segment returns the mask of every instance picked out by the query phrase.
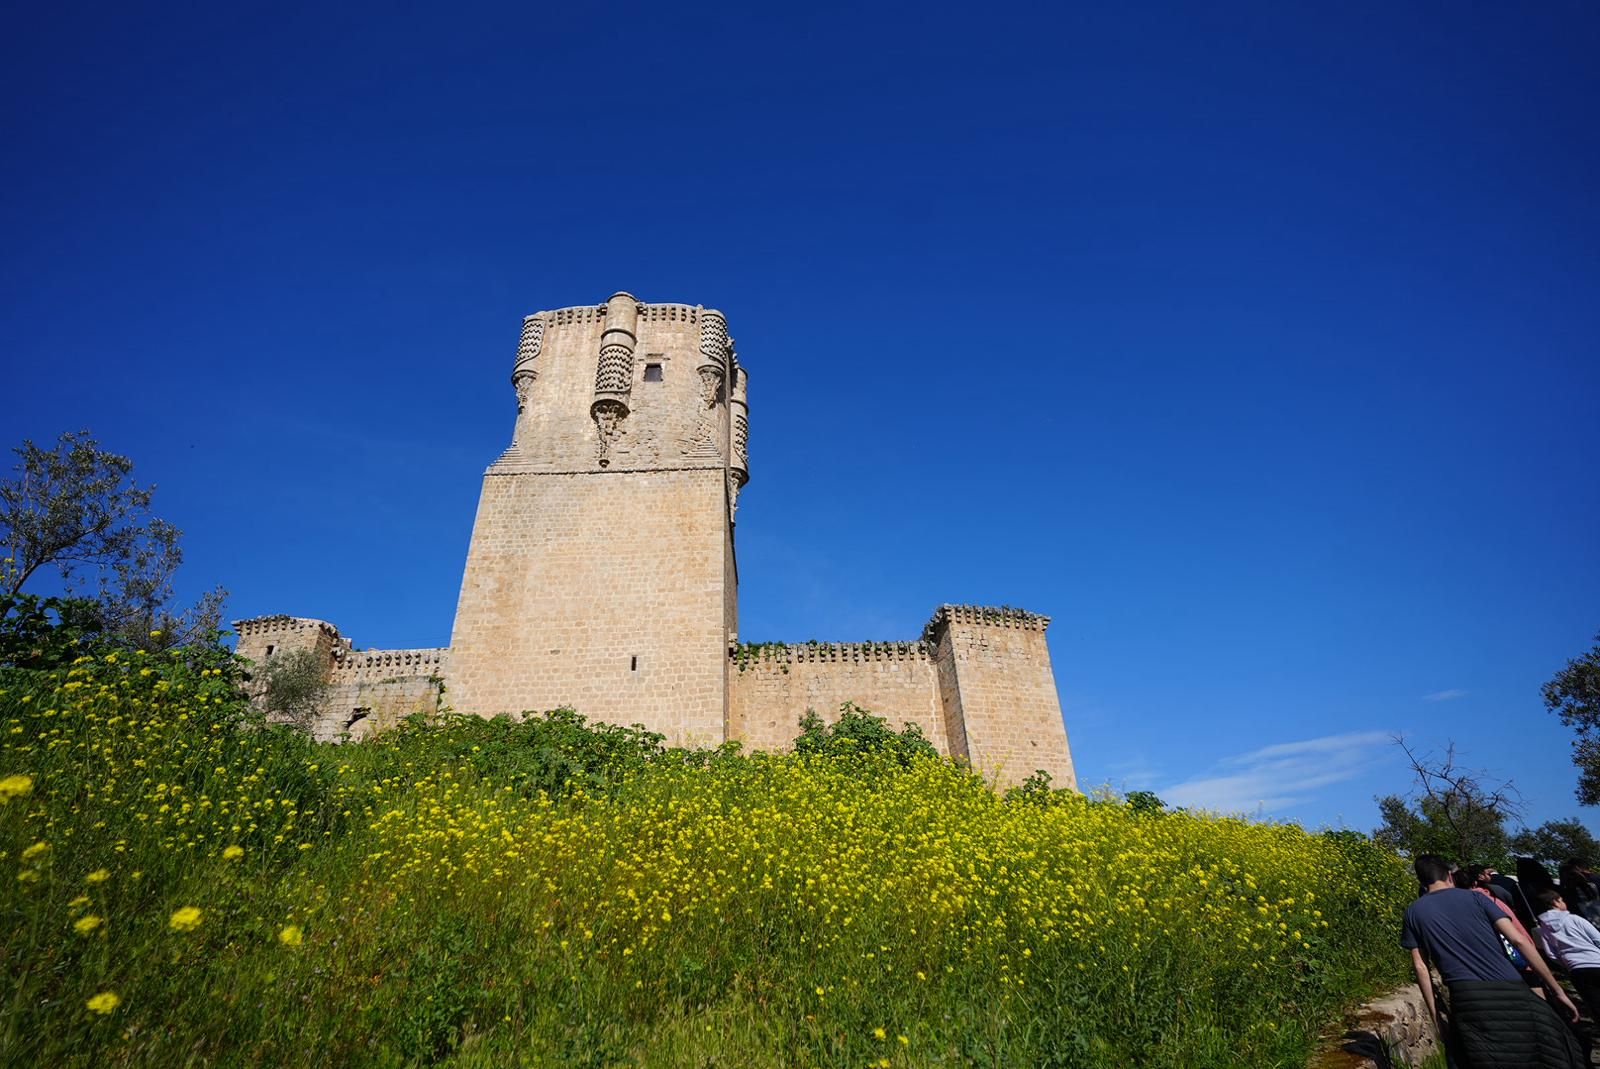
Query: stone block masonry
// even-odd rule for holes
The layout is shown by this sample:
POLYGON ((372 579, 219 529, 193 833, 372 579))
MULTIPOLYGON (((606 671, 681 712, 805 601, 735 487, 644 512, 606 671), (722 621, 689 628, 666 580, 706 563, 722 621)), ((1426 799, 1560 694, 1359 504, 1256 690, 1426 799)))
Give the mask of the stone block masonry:
POLYGON ((614 473, 597 478, 573 473, 486 476, 453 631, 449 701, 458 709, 489 715, 570 706, 596 721, 645 724, 679 745, 715 745, 723 740, 727 629, 723 600, 725 487, 721 469, 614 473))
POLYGON ((757 749, 789 746, 807 709, 832 717, 847 700, 901 725, 915 721, 941 752, 965 759, 1007 784, 1044 769, 1059 787, 1077 785, 1045 640, 1048 618, 1019 610, 945 605, 914 642, 738 646, 736 523, 740 494, 749 479, 749 381, 722 313, 698 306, 646 303, 620 291, 601 303, 537 313, 524 318, 510 374, 517 409, 509 446, 486 470, 448 650, 356 651, 331 623, 273 615, 237 622, 240 655, 258 662, 304 648, 325 668, 327 691, 314 728, 320 738, 355 736, 445 704, 458 711, 488 716, 569 706, 595 721, 643 725, 678 745, 714 745, 735 739, 757 749))

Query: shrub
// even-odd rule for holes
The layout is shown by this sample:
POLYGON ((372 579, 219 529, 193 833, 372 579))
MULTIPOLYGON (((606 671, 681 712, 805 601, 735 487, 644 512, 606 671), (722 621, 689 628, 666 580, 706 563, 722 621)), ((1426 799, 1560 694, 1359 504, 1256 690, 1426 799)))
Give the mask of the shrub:
POLYGON ((888 755, 903 767, 918 758, 938 756, 937 749, 925 738, 919 725, 908 722, 899 733, 892 730, 885 719, 847 701, 841 705, 839 718, 831 726, 812 710, 808 710, 799 723, 801 734, 794 740, 794 751, 800 755, 845 758, 866 755, 888 755))

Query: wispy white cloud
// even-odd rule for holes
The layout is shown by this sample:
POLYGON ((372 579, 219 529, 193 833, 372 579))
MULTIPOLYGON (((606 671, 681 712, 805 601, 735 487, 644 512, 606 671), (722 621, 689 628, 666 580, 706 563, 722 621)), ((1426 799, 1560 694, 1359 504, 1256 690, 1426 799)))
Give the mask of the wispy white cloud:
POLYGON ((1449 688, 1424 695, 1422 700, 1430 703, 1446 701, 1467 697, 1468 691, 1458 688, 1449 688))
POLYGON ((1391 745, 1393 736, 1382 730, 1331 735, 1271 745, 1220 760, 1206 773, 1159 789, 1157 793, 1170 804, 1228 813, 1252 813, 1264 810, 1278 810, 1310 799, 1317 790, 1358 776, 1391 745))
POLYGON ((1159 784, 1162 773, 1148 761, 1145 755, 1139 754, 1128 760, 1111 763, 1107 769, 1111 786, 1123 793, 1132 790, 1155 789, 1159 784))

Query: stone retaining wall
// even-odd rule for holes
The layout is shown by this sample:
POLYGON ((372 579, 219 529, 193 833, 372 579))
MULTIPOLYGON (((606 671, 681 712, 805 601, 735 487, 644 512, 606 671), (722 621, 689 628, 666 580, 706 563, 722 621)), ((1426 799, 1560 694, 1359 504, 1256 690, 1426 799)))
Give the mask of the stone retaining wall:
POLYGON ((1311 1060, 1308 1069, 1391 1069, 1420 1066, 1440 1048, 1421 993, 1417 985, 1411 984, 1360 1006, 1347 1017, 1340 1035, 1327 1041, 1318 1055, 1311 1060))

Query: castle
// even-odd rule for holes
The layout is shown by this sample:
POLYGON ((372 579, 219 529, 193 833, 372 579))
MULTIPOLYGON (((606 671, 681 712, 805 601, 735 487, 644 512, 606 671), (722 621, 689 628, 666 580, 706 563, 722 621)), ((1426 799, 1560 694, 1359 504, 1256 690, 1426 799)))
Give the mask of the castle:
POLYGON ((713 745, 736 739, 751 748, 776 749, 790 745, 808 708, 828 717, 848 700, 898 724, 916 722, 935 746, 1008 783, 1043 769, 1057 786, 1075 787, 1075 775, 1045 639, 1048 617, 1010 608, 942 605, 914 641, 741 645, 738 640, 735 517, 741 489, 748 480, 748 381, 721 313, 696 306, 646 303, 619 292, 601 304, 546 311, 524 318, 511 377, 518 407, 511 444, 485 472, 449 649, 358 650, 328 622, 279 615, 237 621, 238 654, 259 664, 294 650, 309 650, 326 675, 314 729, 320 738, 354 737, 441 704, 485 716, 570 706, 594 721, 643 725, 679 745, 713 745))

